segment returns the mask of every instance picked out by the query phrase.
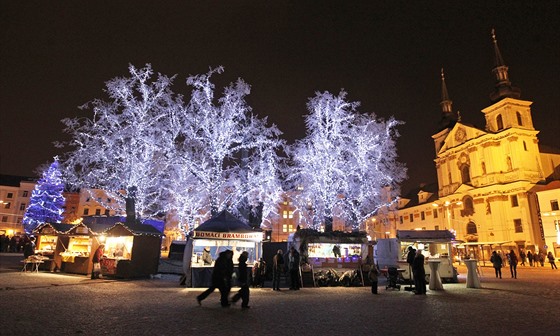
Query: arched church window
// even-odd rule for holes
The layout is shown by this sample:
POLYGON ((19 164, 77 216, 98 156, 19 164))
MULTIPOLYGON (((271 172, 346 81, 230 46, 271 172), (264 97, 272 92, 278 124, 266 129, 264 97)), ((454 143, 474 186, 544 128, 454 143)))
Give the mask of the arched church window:
POLYGON ((467 224, 467 229, 466 227, 467 234, 472 235, 476 235, 477 233, 477 228, 475 223, 471 221, 468 223, 467 224))
POLYGON ((472 216, 475 212, 474 204, 473 199, 471 196, 464 196, 462 200, 463 208, 461 211, 461 216, 465 217, 466 216, 472 216))
POLYGON ((503 120, 501 114, 499 114, 496 119, 497 129, 498 130, 504 129, 503 128, 503 120))
POLYGON ((462 182, 463 184, 470 183, 471 179, 470 178, 470 166, 465 164, 461 168, 461 172, 462 182))
POLYGON ((516 112, 517 120, 518 125, 521 126, 523 125, 522 117, 520 112, 516 112))

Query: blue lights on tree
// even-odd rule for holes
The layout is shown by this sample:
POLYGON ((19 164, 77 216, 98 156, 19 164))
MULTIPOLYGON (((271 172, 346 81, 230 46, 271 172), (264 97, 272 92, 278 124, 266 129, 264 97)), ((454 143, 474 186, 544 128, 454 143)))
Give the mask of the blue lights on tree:
POLYGON ((65 199, 63 195, 64 185, 59 167, 58 157, 55 160, 43 174, 43 177, 39 180, 32 193, 29 204, 24 215, 23 224, 26 232, 30 233, 38 226, 45 223, 60 223, 62 220, 63 207, 65 203, 65 199))

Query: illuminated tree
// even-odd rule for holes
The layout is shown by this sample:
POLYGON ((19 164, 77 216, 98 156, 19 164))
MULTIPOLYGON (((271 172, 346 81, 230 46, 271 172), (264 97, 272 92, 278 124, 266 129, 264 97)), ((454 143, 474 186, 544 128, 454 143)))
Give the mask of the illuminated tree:
MULTIPOLYGON (((222 97, 214 101, 214 86, 210 81, 211 74, 223 72, 222 68, 212 69, 207 74, 188 77, 187 84, 193 88, 188 104, 183 104, 182 97, 172 92, 171 87, 173 79, 159 74, 154 80, 151 66, 140 69, 129 66, 131 78, 117 78, 107 82, 108 101, 97 99, 83 107, 93 111, 93 119, 63 119, 67 131, 73 139, 64 145, 72 147, 64 159, 68 181, 75 187, 103 189, 114 199, 120 199, 126 203, 127 218, 133 221, 137 211, 144 218, 165 213, 175 215, 183 224, 183 230, 190 230, 197 219, 202 220, 224 209, 240 214, 242 208, 254 211, 262 204, 262 208, 270 211, 278 200, 280 189, 276 171, 278 159, 276 152, 284 143, 279 139, 280 131, 274 126, 266 126, 266 119, 260 119, 253 115, 245 100, 251 88, 240 79, 226 87, 222 97)), ((114 201, 103 206, 113 207, 114 201)))
POLYGON ((187 83, 193 87, 191 98, 186 110, 187 116, 181 130, 180 142, 176 142, 175 163, 183 170, 181 174, 192 188, 190 193, 173 192, 180 195, 188 206, 179 208, 179 212, 206 217, 217 214, 224 209, 245 218, 244 210, 255 212, 262 203, 263 216, 275 209, 281 193, 281 188, 278 176, 278 156, 275 152, 283 147, 283 141, 279 137, 281 133, 275 125, 267 126, 267 118, 261 119, 251 113, 251 109, 244 99, 250 92, 250 86, 240 79, 226 87, 222 96, 215 102, 214 95, 215 85, 210 81, 211 75, 222 73, 224 68, 211 69, 207 74, 188 77, 187 83), (193 204, 197 204, 201 207, 193 212, 193 204))
POLYGON ((170 89, 173 79, 160 74, 154 80, 151 65, 138 69, 130 65, 130 78, 116 78, 106 82, 106 91, 109 97, 108 101, 96 99, 81 108, 93 111, 93 118, 68 118, 61 121, 66 125, 65 131, 72 136, 72 141, 58 146, 66 145, 72 149, 64 156, 65 175, 69 184, 78 188, 92 188, 105 190, 111 198, 118 201, 103 206, 116 210, 126 203, 127 221, 135 222, 137 212, 143 217, 148 217, 158 214, 161 209, 160 186, 167 163, 168 148, 162 146, 173 141, 173 133, 169 122, 181 105, 181 97, 176 97, 170 89))
POLYGON ((296 141, 290 152, 291 161, 293 165, 289 176, 293 188, 299 190, 297 198, 302 218, 311 218, 313 222, 307 224, 317 229, 322 225, 329 227, 334 216, 344 220, 355 228, 382 206, 387 205, 387 201, 382 198, 382 189, 389 187, 398 190, 398 185, 406 176, 406 170, 403 165, 397 162, 395 139, 398 135, 395 128, 399 123, 392 118, 386 121, 376 119, 375 114, 359 114, 356 110, 360 103, 345 101, 346 93, 342 90, 337 97, 328 92, 318 93, 307 104, 310 113, 305 118, 307 133, 304 139, 296 141))
POLYGON ((23 222, 26 232, 31 232, 39 225, 46 223, 60 223, 63 218, 62 214, 65 201, 63 194, 64 189, 64 185, 59 167, 58 157, 54 161, 43 173, 43 175, 36 185, 32 193, 29 204, 23 218, 23 222))

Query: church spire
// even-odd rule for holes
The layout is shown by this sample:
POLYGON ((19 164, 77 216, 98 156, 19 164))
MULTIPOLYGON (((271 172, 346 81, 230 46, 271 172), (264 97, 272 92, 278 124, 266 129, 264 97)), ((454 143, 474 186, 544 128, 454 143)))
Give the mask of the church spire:
POLYGON ((516 98, 520 98, 520 90, 512 86, 509 78, 508 71, 508 67, 505 65, 498 46, 495 31, 493 28, 491 33, 494 47, 495 57, 495 66, 492 71, 496 77, 495 91, 490 94, 490 98, 492 102, 496 102, 502 99, 507 97, 516 98))
POLYGON ((441 118, 439 122, 439 128, 440 130, 453 128, 457 121, 457 117, 455 113, 453 113, 452 108, 452 102, 449 96, 445 80, 444 70, 441 67, 441 99, 440 103, 441 109, 441 118))
POLYGON ((448 92, 445 81, 444 70, 445 69, 441 68, 441 75, 442 89, 441 100, 440 104, 442 108, 442 112, 447 113, 451 113, 452 111, 452 102, 449 98, 448 92))

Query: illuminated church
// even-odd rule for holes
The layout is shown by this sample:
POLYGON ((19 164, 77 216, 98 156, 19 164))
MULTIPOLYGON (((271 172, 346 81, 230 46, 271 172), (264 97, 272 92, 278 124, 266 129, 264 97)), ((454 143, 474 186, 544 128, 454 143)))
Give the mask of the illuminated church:
POLYGON ((465 242, 461 245, 467 252, 481 258, 480 251, 487 257, 489 251, 498 249, 533 250, 552 250, 556 257, 560 255, 560 242, 558 201, 560 197, 560 151, 542 146, 539 142, 532 120, 531 109, 532 102, 520 99, 520 90, 512 85, 495 36, 493 32, 492 36, 495 53, 495 66, 492 71, 496 80, 495 88, 490 97, 492 104, 481 111, 485 117, 485 130, 462 123, 459 113, 453 112, 442 69, 441 130, 432 136, 435 146, 435 167, 437 171, 437 184, 423 185, 400 198, 397 208, 379 213, 372 224, 376 231, 394 235, 394 230, 433 229, 448 229, 455 232, 456 239, 465 242))

